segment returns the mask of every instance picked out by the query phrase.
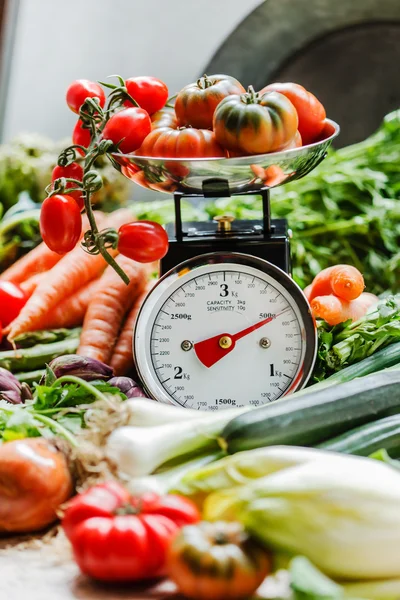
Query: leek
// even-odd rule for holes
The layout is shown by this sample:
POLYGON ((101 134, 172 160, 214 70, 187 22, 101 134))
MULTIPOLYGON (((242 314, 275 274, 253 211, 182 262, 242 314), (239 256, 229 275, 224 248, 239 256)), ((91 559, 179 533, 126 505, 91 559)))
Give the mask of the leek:
MULTIPOLYGON (((152 400, 135 398, 127 401, 124 405, 128 412, 128 425, 140 427, 147 427, 169 423, 175 423, 183 421, 188 421, 194 419, 198 420, 204 418, 206 414, 204 411, 195 410, 162 403, 152 400)), ((232 418, 244 412, 244 409, 238 408, 228 409, 223 414, 232 418)))
MULTIPOLYGON (((125 479, 150 475, 164 463, 195 453, 207 453, 221 450, 219 437, 224 427, 232 419, 232 411, 225 410, 217 413, 203 414, 202 418, 182 421, 179 417, 179 413, 175 413, 178 418, 171 422, 160 425, 150 426, 125 426, 118 428, 109 436, 106 446, 106 454, 109 460, 114 463, 120 476, 125 479)), ((246 408, 235 409, 235 413, 244 412, 246 408)), ((159 408, 155 406, 155 414, 159 408)))
POLYGON ((336 578, 358 580, 400 578, 400 473, 387 464, 365 458, 345 455, 337 456, 333 454, 328 464, 322 460, 312 461, 282 470, 242 486, 216 492, 207 497, 204 507, 204 517, 211 520, 239 520, 263 543, 286 552, 304 555, 326 574, 336 578))
POLYGON ((214 461, 221 457, 222 451, 208 454, 203 454, 181 463, 169 469, 163 470, 152 475, 129 479, 126 485, 127 489, 133 494, 142 494, 146 492, 153 492, 161 495, 169 493, 173 490, 184 475, 194 469, 197 469, 214 461))

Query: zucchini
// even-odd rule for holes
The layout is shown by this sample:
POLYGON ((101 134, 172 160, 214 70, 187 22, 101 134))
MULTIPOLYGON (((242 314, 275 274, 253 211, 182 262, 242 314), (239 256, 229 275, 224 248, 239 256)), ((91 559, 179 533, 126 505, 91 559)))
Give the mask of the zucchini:
POLYGON ((368 456, 381 449, 386 449, 394 459, 400 455, 400 415, 394 415, 363 425, 318 445, 315 447, 337 452, 362 456, 368 456))
POLYGON ((313 446, 356 427, 385 416, 400 413, 400 370, 376 373, 369 376, 333 386, 331 388, 299 395, 294 394, 280 401, 249 411, 229 421, 222 432, 220 441, 222 447, 231 453, 272 445, 292 445, 313 446))

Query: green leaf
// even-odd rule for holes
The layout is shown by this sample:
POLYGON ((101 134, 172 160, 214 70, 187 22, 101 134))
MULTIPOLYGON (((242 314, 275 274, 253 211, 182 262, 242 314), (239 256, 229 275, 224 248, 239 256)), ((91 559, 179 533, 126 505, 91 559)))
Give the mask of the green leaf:
POLYGON ((330 579, 321 572, 304 556, 300 556, 293 558, 290 564, 291 587, 294 595, 294 600, 339 600, 344 598, 344 591, 342 587, 330 579))

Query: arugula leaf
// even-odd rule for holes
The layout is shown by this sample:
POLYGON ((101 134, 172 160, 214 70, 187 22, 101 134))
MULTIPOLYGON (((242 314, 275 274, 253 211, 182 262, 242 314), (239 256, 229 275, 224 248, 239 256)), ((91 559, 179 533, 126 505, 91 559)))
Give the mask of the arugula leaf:
MULTIPOLYGON (((86 386, 75 383, 59 383, 57 379, 52 385, 36 385, 34 394, 35 400, 33 406, 35 410, 39 412, 51 409, 60 409, 68 407, 75 407, 84 404, 88 404, 95 401, 96 397, 88 391, 86 386)), ((127 397, 117 388, 103 381, 93 381, 89 384, 94 387, 100 392, 119 396, 123 401, 127 397)))

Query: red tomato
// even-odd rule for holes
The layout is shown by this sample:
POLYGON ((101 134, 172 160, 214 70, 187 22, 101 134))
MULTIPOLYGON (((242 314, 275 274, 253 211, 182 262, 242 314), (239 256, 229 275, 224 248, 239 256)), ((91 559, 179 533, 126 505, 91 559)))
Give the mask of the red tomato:
MULTIPOLYGON (((82 167, 77 163, 72 163, 66 167, 58 166, 58 165, 53 169, 52 176, 52 182, 59 178, 70 178, 82 181, 84 172, 82 167)), ((78 205, 81 211, 84 205, 84 201, 81 191, 74 191, 72 192, 68 192, 68 195, 74 198, 78 205)), ((76 187, 76 185, 72 182, 66 182, 66 189, 76 187)))
POLYGON ((101 107, 104 107, 106 98, 102 87, 97 83, 84 79, 78 80, 71 83, 67 90, 66 96, 67 104, 72 111, 79 114, 80 108, 88 97, 94 98, 98 98, 101 107))
POLYGON ((138 262, 143 263, 153 262, 162 258, 166 255, 169 246, 167 233, 161 225, 155 222, 149 221, 137 221, 122 225, 119 230, 118 250, 122 254, 138 262))
POLYGON ((178 125, 174 109, 167 107, 151 115, 152 130, 162 127, 169 127, 173 129, 177 129, 178 125))
MULTIPOLYGON (((154 77, 143 76, 141 77, 135 77, 126 80, 126 88, 131 97, 138 103, 140 107, 147 111, 149 115, 151 115, 164 107, 168 98, 168 88, 164 82, 154 77)), ((128 99, 123 103, 127 106, 132 106, 132 103, 128 99)))
POLYGON ((128 154, 139 148, 146 137, 151 131, 151 121, 149 115, 144 109, 134 107, 121 110, 112 116, 106 124, 103 131, 102 138, 111 140, 115 144, 119 144, 119 151, 123 153, 128 154))
POLYGON ((79 207, 76 201, 71 196, 65 195, 55 195, 45 199, 42 205, 40 217, 40 230, 42 238, 46 245, 53 251, 59 254, 65 254, 74 248, 80 237, 82 228, 82 220, 79 207))
POLYGON ((154 130, 147 136, 142 145, 136 153, 136 155, 153 157, 174 158, 193 158, 216 157, 225 157, 226 153, 216 140, 213 132, 205 129, 196 129, 191 127, 185 128, 174 129, 166 127, 161 127, 154 130))
MULTIPOLYGON (((22 289, 17 285, 11 282, 3 280, 5 281, 0 281, 0 320, 3 327, 5 327, 16 318, 27 301, 28 297, 22 289)), ((1 325, 0 330, 1 332, 1 325)))
MULTIPOLYGON (((72 138, 73 144, 80 145, 87 149, 90 144, 91 140, 91 135, 90 130, 82 127, 82 121, 79 119, 76 124, 73 131, 72 138)), ((78 148, 78 152, 83 155, 83 152, 78 148)))
POLYGON ((197 509, 191 501, 176 495, 160 496, 148 493, 140 497, 133 497, 117 482, 107 482, 93 487, 72 499, 67 506, 62 523, 65 533, 72 545, 75 559, 83 573, 102 581, 130 581, 156 577, 164 574, 167 553, 171 540, 181 527, 199 521, 200 516, 197 509))
POLYGON ((195 82, 184 87, 178 94, 175 103, 175 111, 179 125, 186 126, 191 126, 200 129, 211 129, 213 125, 213 116, 216 108, 221 101, 228 96, 233 95, 240 95, 246 91, 237 79, 226 75, 217 75, 209 76, 205 75, 195 82))
POLYGON ((312 93, 307 91, 303 86, 293 83, 274 83, 267 86, 261 90, 260 94, 272 91, 278 92, 286 96, 294 106, 297 112, 299 121, 298 128, 304 145, 310 144, 317 138, 324 128, 324 121, 326 117, 325 108, 321 103, 312 93))

